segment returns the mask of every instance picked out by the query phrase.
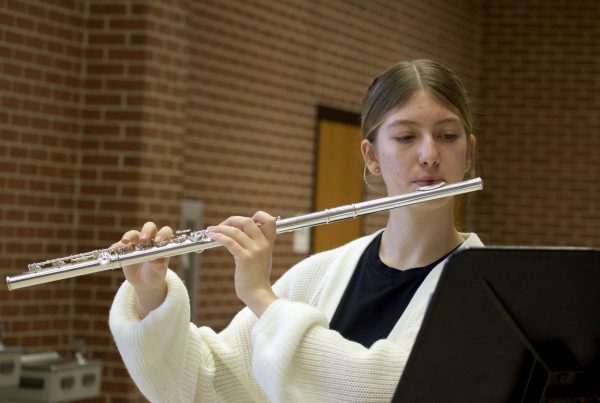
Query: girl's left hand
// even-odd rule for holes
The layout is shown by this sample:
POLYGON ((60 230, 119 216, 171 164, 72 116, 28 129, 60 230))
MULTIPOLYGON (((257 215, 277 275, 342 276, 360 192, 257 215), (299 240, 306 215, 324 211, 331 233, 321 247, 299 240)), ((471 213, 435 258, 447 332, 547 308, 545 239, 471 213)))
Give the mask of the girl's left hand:
POLYGON ((214 241, 222 245, 233 255, 235 262, 235 288, 237 296, 259 317, 277 297, 271 287, 270 277, 272 262, 272 255, 276 233, 276 219, 267 213, 259 211, 252 218, 236 216, 230 217, 217 226, 208 227, 209 235, 214 241))

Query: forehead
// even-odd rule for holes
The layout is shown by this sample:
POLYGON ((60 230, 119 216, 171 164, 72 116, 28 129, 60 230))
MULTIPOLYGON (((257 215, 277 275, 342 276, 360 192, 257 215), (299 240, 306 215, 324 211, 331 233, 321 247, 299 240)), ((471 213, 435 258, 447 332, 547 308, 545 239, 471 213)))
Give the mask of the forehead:
POLYGON ((387 115, 382 124, 383 127, 393 127, 399 125, 413 124, 414 125, 423 125, 451 123, 461 123, 461 118, 436 97, 428 92, 420 91, 413 96, 405 103, 392 111, 387 115))

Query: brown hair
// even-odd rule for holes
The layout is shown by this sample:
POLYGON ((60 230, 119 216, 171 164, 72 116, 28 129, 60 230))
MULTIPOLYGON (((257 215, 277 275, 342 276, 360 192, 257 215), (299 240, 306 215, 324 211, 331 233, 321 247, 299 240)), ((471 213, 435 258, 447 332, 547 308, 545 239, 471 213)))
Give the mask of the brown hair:
MULTIPOLYGON (((472 155, 474 151, 470 149, 469 135, 473 133, 473 119, 466 89, 456 75, 450 70, 441 64, 431 60, 420 59, 402 62, 391 67, 375 78, 363 97, 361 119, 361 137, 374 143, 380 126, 390 115, 401 107, 413 97, 418 91, 427 91, 433 95, 449 109, 459 117, 465 129, 469 151, 472 155)), ((368 185, 374 185, 366 176, 367 172, 365 168, 365 180, 368 185)), ((469 174, 474 176, 474 167, 469 174)))

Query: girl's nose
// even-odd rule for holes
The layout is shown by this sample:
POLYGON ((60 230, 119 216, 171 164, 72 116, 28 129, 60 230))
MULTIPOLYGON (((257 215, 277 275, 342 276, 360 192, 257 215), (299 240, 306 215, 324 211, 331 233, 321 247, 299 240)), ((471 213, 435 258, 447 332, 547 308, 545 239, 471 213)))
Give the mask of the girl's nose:
POLYGON ((425 136, 422 141, 419 148, 419 164, 423 166, 430 167, 437 165, 439 165, 440 159, 440 155, 436 144, 434 140, 431 136, 425 136))

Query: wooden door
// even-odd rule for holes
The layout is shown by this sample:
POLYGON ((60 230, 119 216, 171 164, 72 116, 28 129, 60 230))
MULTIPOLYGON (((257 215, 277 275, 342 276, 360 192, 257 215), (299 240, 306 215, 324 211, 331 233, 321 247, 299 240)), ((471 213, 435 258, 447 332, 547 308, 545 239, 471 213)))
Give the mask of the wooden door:
MULTIPOLYGON (((324 119, 320 119, 318 125, 318 137, 315 192, 315 211, 319 211, 329 208, 360 202, 363 198, 363 182, 362 178, 363 164, 360 152, 360 126, 324 119)), ((312 251, 317 252, 334 248, 359 237, 361 233, 361 219, 350 219, 313 228, 312 245, 312 251)))

